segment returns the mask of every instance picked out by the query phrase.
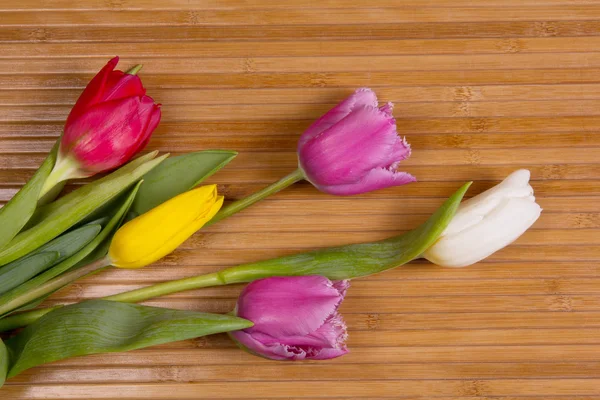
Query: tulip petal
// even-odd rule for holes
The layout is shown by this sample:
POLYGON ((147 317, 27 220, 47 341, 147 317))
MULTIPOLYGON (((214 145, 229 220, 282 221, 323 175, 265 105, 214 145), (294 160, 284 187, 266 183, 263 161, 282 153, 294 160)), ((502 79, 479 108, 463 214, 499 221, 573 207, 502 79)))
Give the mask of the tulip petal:
POLYGON ((378 102, 376 94, 370 88, 360 88, 316 121, 304 132, 299 141, 298 146, 299 150, 307 142, 322 132, 326 130, 344 118, 357 107, 365 106, 377 107, 378 102))
POLYGON ((530 201, 535 201, 533 188, 529 185, 530 171, 522 169, 512 173, 499 184, 486 191, 463 202, 449 225, 442 235, 452 235, 479 223, 484 217, 501 203, 505 198, 526 198, 530 201))
POLYGON ((347 331, 347 327, 340 314, 336 312, 326 320, 324 324, 316 331, 307 336, 318 339, 322 343, 327 344, 319 347, 328 348, 341 348, 345 347, 345 342, 348 336, 347 331))
POLYGON ((349 352, 345 347, 335 348, 318 348, 307 346, 299 346, 287 345, 279 343, 275 343, 265 344, 256 339, 244 330, 240 331, 229 332, 229 334, 240 347, 256 355, 273 360, 283 361, 316 360, 322 360, 336 358, 349 352))
POLYGON ((120 57, 114 57, 99 71, 86 87, 82 93, 68 116, 66 124, 68 125, 75 119, 81 115, 85 109, 99 102, 103 95, 105 85, 111 74, 118 63, 120 57))
POLYGON ((318 186, 323 186, 356 183, 365 176, 367 172, 375 168, 390 168, 410 156, 410 146, 397 134, 395 120, 384 111, 372 106, 362 106, 317 137, 307 142, 300 150, 301 166, 312 183, 318 186))
POLYGON ((158 260, 171 252, 198 230, 216 214, 222 205, 223 197, 217 195, 216 185, 208 185, 186 192, 175 197, 130 221, 119 229, 112 240, 109 252, 109 256, 114 266, 122 268, 139 268, 158 260))
POLYGON ((128 97, 140 97, 144 96, 146 91, 143 86, 140 78, 136 75, 126 74, 124 72, 116 70, 118 71, 112 71, 107 80, 101 100, 102 101, 109 101, 116 100, 128 97))
POLYGON ((524 233, 539 217, 542 210, 539 205, 528 198, 504 198, 497 207, 475 224, 452 235, 444 236, 433 246, 424 253, 425 258, 438 265, 449 267, 461 267, 473 264, 487 257, 511 243, 524 233))
POLYGON ((300 276, 283 278, 277 277, 259 280, 251 283, 244 289, 237 306, 237 315, 252 321, 255 325, 246 331, 250 333, 259 332, 267 332, 272 337, 294 337, 308 335, 318 330, 335 311, 343 299, 340 293, 327 278, 320 276, 300 276))
POLYGON ((91 172, 99 172, 118 167, 132 157, 140 140, 139 136, 143 133, 149 117, 148 111, 140 113, 141 99, 134 97, 101 103, 91 107, 83 114, 69 124, 65 128, 61 150, 66 151, 72 151, 85 169, 91 172))
POLYGON ((408 173, 395 171, 383 168, 371 169, 362 179, 355 183, 342 185, 336 185, 319 187, 319 189, 331 194, 345 196, 368 192, 385 188, 407 184, 416 181, 415 177, 408 173))

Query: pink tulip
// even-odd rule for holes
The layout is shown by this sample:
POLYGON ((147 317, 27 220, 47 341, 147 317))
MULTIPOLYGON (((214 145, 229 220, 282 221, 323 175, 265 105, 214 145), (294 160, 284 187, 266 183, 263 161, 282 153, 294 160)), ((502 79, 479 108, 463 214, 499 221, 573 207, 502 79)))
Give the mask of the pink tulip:
POLYGON ((256 355, 275 360, 302 360, 306 359, 321 360, 342 356, 348 352, 345 343, 347 336, 346 326, 337 310, 344 297, 350 282, 346 281, 333 282, 323 276, 300 276, 296 277, 276 277, 254 281, 247 286, 239 297, 236 308, 236 315, 254 322, 254 326, 245 330, 229 333, 240 347, 256 355))
POLYGON ((68 116, 61 141, 58 158, 54 170, 45 187, 44 192, 57 183, 66 179, 86 177, 121 166, 146 146, 152 133, 159 123, 161 116, 160 105, 154 103, 154 99, 145 95, 146 91, 135 71, 127 73, 114 69, 120 58, 114 57, 90 82, 86 87, 68 116))
POLYGON ((359 89, 311 125, 304 133, 300 139, 298 146, 299 163, 307 180, 320 190, 327 193, 337 195, 349 195, 363 193, 388 187, 406 184, 416 180, 413 176, 405 172, 396 171, 399 162, 409 157, 411 152, 408 143, 398 135, 394 118, 392 114, 393 103, 388 103, 379 108, 376 94, 371 89, 359 89))

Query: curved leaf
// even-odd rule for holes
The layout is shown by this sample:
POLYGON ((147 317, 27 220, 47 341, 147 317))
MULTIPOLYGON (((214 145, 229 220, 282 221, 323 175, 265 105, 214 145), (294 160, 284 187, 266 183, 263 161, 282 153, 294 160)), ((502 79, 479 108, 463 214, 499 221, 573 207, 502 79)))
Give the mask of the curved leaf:
POLYGON ((98 180, 83 186, 52 203, 43 207, 34 215, 35 223, 31 228, 18 234, 8 245, 4 250, 0 251, 0 265, 4 265, 29 253, 73 226, 95 210, 140 179, 143 175, 163 161, 168 155, 163 156, 153 159, 157 153, 151 153, 137 159, 122 167, 118 170, 98 180))
POLYGON ((141 186, 132 208, 133 212, 139 215, 161 204, 167 200, 193 188, 223 167, 236 157, 237 153, 233 151, 217 150, 209 150, 191 153, 169 158, 144 176, 144 182, 141 186))
POLYGON ((252 322, 233 316, 167 309, 101 300, 91 300, 58 309, 46 315, 6 342, 11 354, 11 362, 8 377, 12 377, 27 369, 43 364, 71 357, 101 353, 126 351, 223 332, 244 329, 252 326, 252 322))
POLYGON ((40 167, 33 176, 15 195, 6 205, 0 209, 0 249, 2 249, 16 236, 27 223, 35 212, 37 205, 40 192, 47 178, 51 172, 54 166, 58 149, 58 140, 52 150, 40 167))

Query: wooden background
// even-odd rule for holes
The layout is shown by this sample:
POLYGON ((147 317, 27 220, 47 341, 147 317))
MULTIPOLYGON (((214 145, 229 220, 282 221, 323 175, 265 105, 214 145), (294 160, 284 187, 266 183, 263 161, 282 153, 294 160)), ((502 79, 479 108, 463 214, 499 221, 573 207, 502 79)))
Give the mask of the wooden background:
MULTIPOLYGON (((600 399, 600 183, 600 0, 282 0, 85 0, 2 0, 0 8, 0 200, 7 201, 39 165, 57 135, 70 108, 88 80, 113 54, 122 56, 122 68, 144 62, 141 75, 151 95, 163 104, 164 118, 149 147, 174 153, 218 147, 239 150, 239 158, 212 179, 230 199, 240 198, 290 172, 296 164, 295 144, 303 128, 358 86, 375 88, 382 101, 394 101, 399 131, 413 144, 413 156, 401 166, 418 177, 419 183, 351 198, 336 198, 319 193, 308 184, 300 184, 192 238, 165 260, 144 270, 107 272, 80 282, 52 297, 52 302, 74 301, 124 291, 159 281, 212 271, 223 267, 315 248, 385 238, 416 226, 465 180, 476 180, 469 194, 480 193, 515 169, 525 167, 532 170, 533 186, 545 213, 532 229, 514 244, 484 262, 466 269, 442 269, 423 262, 354 282, 342 309, 350 330, 350 355, 330 362, 278 363, 255 358, 236 349, 223 335, 126 353, 85 357, 36 368, 8 382, 0 392, 1 399, 324 399, 505 399, 600 399)), ((218 312, 232 310, 240 286, 185 293, 149 302, 154 305, 218 312)))

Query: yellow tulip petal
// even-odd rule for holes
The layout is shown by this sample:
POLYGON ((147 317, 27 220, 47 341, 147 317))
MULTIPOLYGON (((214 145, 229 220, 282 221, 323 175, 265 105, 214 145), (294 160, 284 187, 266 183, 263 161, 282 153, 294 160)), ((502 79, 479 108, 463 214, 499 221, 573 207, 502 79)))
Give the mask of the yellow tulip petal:
POLYGON ((128 222, 118 230, 113 239, 109 251, 109 256, 112 261, 112 265, 122 268, 139 268, 152 263, 170 253, 212 218, 219 210, 223 203, 223 197, 217 195, 216 185, 208 185, 181 194, 128 222))

